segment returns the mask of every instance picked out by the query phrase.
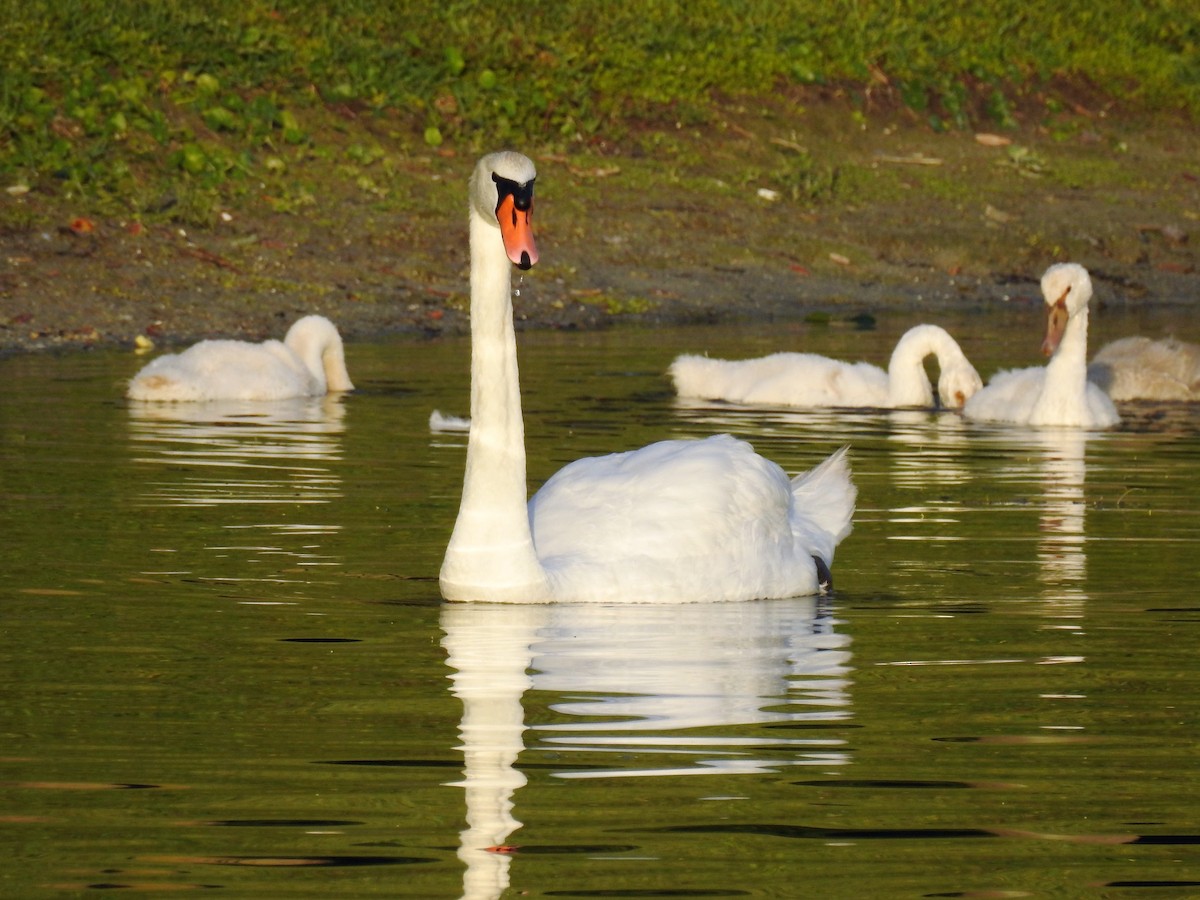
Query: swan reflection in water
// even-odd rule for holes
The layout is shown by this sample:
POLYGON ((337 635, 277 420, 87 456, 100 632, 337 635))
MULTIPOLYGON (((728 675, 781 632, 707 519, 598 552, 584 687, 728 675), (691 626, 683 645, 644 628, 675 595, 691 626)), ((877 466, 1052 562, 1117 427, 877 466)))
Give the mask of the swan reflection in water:
POLYGON ((1078 429, 1049 428, 1037 430, 1036 442, 1041 452, 1040 469, 1042 497, 1037 554, 1044 599, 1053 605, 1062 607, 1065 613, 1082 612, 1082 604, 1087 598, 1084 586, 1086 575, 1085 527, 1086 509, 1084 486, 1086 470, 1085 455, 1087 435, 1078 429))
POLYGON ((522 824, 514 817, 514 793, 527 782, 515 764, 529 734, 537 737, 528 749, 586 756, 577 768, 565 764, 555 778, 625 778, 771 772, 787 765, 844 765, 849 759, 841 739, 764 736, 752 726, 772 723, 842 721, 849 719, 850 638, 835 631, 836 623, 817 597, 720 604, 595 606, 571 605, 447 604, 441 618, 453 692, 464 704, 460 730, 464 767, 467 828, 461 833, 459 856, 465 865, 464 898, 498 898, 509 884, 510 856, 503 852, 510 837, 522 824), (526 724, 522 699, 528 690, 548 693, 555 722, 526 724), (597 754, 614 754, 614 764, 599 767, 589 762, 597 754), (712 735, 711 728, 729 727, 727 735, 712 735))
MULTIPOLYGON (((262 553, 284 553, 302 565, 326 564, 320 555, 312 552, 311 538, 341 530, 339 525, 313 523, 311 514, 295 519, 294 508, 324 505, 342 496, 341 479, 334 464, 341 460, 345 411, 342 394, 266 402, 229 400, 188 403, 129 403, 129 433, 133 463, 154 469, 140 482, 139 506, 224 510, 223 531, 309 540, 306 547, 293 553, 275 545, 240 548, 262 553)), ((233 548, 209 546, 211 550, 225 551, 233 548)))

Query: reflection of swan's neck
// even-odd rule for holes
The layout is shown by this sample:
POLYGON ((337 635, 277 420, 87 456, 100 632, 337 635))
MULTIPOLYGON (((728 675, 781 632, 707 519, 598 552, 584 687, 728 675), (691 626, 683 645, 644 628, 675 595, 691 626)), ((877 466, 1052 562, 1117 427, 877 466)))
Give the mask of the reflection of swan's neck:
POLYGON ((464 758, 464 778, 460 784, 465 790, 467 828, 461 834, 458 856, 465 864, 463 900, 497 900, 508 887, 510 857, 497 850, 521 824, 513 815, 513 793, 527 782, 524 775, 514 765, 523 746, 524 716, 521 698, 531 681, 532 644, 543 617, 545 606, 515 608, 487 605, 483 608, 454 604, 444 608, 442 617, 448 665, 453 668, 453 692, 464 704, 460 731, 464 758))
POLYGON ((534 551, 527 510, 526 463, 516 347, 511 303, 510 266, 497 226, 484 219, 472 206, 470 229, 471 253, 471 426, 460 510, 441 570, 442 595, 451 600, 539 601, 547 598, 546 577, 534 551))
POLYGON ((924 369, 924 359, 931 353, 936 354, 939 365, 943 370, 952 362, 963 356, 959 347, 941 327, 930 325, 921 325, 911 329, 902 336, 892 354, 888 368, 888 402, 891 407, 915 406, 924 407, 931 406, 933 401, 932 387, 924 369))

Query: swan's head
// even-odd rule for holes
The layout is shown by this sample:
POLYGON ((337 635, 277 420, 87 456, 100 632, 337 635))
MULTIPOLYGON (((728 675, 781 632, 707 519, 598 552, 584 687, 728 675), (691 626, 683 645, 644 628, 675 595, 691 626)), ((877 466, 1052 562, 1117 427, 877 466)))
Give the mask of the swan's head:
POLYGON ((1042 276, 1041 287, 1048 309, 1048 320, 1046 334, 1042 347, 1044 355, 1051 356, 1059 346, 1069 320, 1087 307, 1092 295, 1092 284, 1089 274, 1083 266, 1073 263, 1064 263, 1050 266, 1042 276))
POLYGON ((522 154, 512 151, 502 151, 484 156, 478 163, 471 179, 470 192, 472 213, 498 226, 509 259, 522 270, 530 269, 538 260, 538 254, 532 231, 531 221, 536 170, 532 161, 522 154))
POLYGON ((962 408, 967 400, 983 387, 982 379, 972 364, 964 358, 942 367, 938 382, 938 395, 940 403, 946 408, 962 408))

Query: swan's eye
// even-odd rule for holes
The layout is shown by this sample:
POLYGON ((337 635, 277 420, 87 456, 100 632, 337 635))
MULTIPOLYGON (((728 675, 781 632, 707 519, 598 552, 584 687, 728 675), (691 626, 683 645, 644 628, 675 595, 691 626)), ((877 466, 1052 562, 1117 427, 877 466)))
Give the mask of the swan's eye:
POLYGON ((515 210, 528 211, 532 205, 535 179, 531 179, 523 184, 493 173, 491 178, 497 187, 498 194, 496 211, 499 212, 501 204, 506 196, 512 197, 515 210))

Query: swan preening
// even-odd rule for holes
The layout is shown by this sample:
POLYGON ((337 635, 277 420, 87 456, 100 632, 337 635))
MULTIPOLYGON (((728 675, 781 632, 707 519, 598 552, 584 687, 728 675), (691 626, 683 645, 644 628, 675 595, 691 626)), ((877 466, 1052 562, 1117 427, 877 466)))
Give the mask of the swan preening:
POLYGON ((850 530, 856 492, 843 448, 806 474, 790 480, 780 467, 756 454, 748 444, 724 434, 701 440, 667 440, 635 451, 579 460, 556 473, 528 503, 524 438, 511 295, 511 263, 528 270, 538 259, 530 222, 536 173, 533 162, 516 152, 500 152, 481 158, 470 181, 471 314, 471 423, 461 506, 439 575, 445 599, 514 602, 694 602, 786 597, 817 593, 826 579, 836 546, 850 530))
POLYGON ((669 370, 679 397, 789 407, 867 407, 874 408, 933 407, 933 389, 924 368, 925 357, 935 354, 940 368, 938 395, 942 406, 958 408, 983 385, 981 378, 951 336, 940 326, 924 324, 909 329, 899 340, 891 356, 887 371, 867 362, 849 363, 810 353, 782 352, 748 360, 726 360, 686 354, 676 358, 669 370))
POLYGON ((293 323, 283 341, 273 340, 257 343, 233 340, 204 340, 178 354, 168 354, 152 360, 129 383, 126 394, 131 400, 154 401, 278 400, 354 390, 344 362, 343 344, 336 327, 324 316, 308 315, 293 323))
POLYGON ((1200 346, 1170 338, 1155 340, 1144 337, 1127 337, 1109 343, 1096 354, 1087 371, 1089 380, 1099 386, 1115 401, 1148 400, 1192 401, 1200 399, 1200 346))
POLYGON ((1087 350, 1088 306, 1092 293, 1092 284, 1086 268, 1072 262, 1050 266, 1042 276, 1041 287, 1048 310, 1048 323, 1042 351, 1051 358, 1046 366, 1003 371, 996 374, 984 388, 967 401, 963 411, 967 418, 1025 425, 1103 428, 1117 424, 1119 416, 1111 400, 1100 388, 1088 381, 1086 356, 1087 350))

